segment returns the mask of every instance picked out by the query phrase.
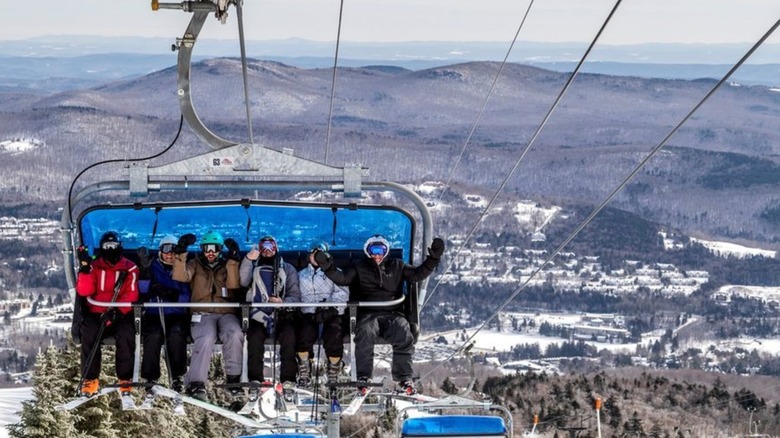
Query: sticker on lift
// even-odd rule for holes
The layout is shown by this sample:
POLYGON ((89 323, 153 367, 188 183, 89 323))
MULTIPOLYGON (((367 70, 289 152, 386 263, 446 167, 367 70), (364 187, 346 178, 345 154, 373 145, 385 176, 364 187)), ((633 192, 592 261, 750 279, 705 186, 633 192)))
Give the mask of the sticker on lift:
POLYGON ((221 157, 219 158, 213 158, 212 161, 212 167, 216 167, 233 166, 235 163, 235 159, 230 157, 221 157))

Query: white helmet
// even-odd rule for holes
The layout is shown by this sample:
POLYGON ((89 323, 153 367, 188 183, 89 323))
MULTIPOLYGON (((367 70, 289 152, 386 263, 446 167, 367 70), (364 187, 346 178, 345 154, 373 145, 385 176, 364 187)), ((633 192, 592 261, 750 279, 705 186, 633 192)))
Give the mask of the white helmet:
POLYGON ((158 252, 158 257, 162 262, 162 253, 169 253, 173 251, 174 247, 178 244, 178 240, 175 236, 171 235, 165 235, 161 240, 158 247, 159 251, 158 252))
POLYGON ((382 255, 383 260, 390 251, 391 247, 390 243, 381 235, 378 234, 371 237, 365 242, 364 247, 364 252, 369 258, 373 255, 382 255))

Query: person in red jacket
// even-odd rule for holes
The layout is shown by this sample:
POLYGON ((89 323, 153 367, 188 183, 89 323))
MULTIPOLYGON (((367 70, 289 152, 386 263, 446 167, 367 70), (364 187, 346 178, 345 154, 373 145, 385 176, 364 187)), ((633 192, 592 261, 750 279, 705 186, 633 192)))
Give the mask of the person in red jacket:
MULTIPOLYGON (((101 366, 100 342, 104 337, 114 335, 116 340, 116 357, 115 364, 121 395, 130 394, 135 344, 132 311, 132 307, 105 307, 88 304, 84 309, 83 322, 80 329, 81 341, 81 364, 83 379, 81 394, 89 396, 95 394, 99 389, 99 378, 101 366), (93 348, 97 349, 92 361, 88 363, 93 348), (106 326, 99 340, 101 324, 106 326)), ((93 261, 85 247, 78 247, 77 254, 80 262, 77 286, 77 292, 80 297, 90 297, 95 301, 131 303, 138 301, 138 268, 134 263, 122 256, 122 244, 117 233, 111 230, 102 236, 93 261)))

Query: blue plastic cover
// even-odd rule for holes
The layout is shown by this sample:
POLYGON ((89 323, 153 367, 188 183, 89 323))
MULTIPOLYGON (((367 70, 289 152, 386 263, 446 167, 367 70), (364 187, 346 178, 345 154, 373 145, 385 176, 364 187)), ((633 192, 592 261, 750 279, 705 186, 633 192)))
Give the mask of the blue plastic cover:
POLYGON ((503 417, 494 416, 483 416, 454 415, 450 416, 438 416, 411 418, 404 421, 401 437, 474 437, 497 436, 506 436, 507 431, 503 417))
MULTIPOLYGON (((193 233, 199 238, 208 230, 218 231, 225 239, 234 238, 244 251, 248 251, 262 236, 270 234, 276 238, 280 251, 307 251, 316 242, 327 242, 333 250, 358 250, 362 252, 364 242, 374 234, 382 234, 391 244, 393 248, 402 250, 402 259, 411 264, 411 251, 414 221, 408 213, 394 207, 291 203, 278 203, 262 204, 258 201, 246 206, 235 201, 221 203, 211 202, 184 204, 133 206, 110 205, 93 207, 81 214, 79 225, 83 244, 94 251, 104 231, 115 231, 120 235, 125 249, 134 249, 143 246, 155 249, 163 237, 169 233, 177 237, 187 233, 193 233)), ((198 250, 197 241, 190 251, 198 250)))

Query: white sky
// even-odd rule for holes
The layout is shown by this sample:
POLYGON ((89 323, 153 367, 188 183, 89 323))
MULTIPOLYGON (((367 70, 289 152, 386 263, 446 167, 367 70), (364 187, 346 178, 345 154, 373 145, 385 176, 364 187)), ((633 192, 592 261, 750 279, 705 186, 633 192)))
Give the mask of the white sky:
MULTIPOLYGON (((342 41, 510 41, 514 35, 530 0, 344 0, 342 41)), ((603 44, 631 44, 649 42, 715 43, 730 42, 754 42, 780 18, 780 0, 623 0, 601 40, 603 44)), ((0 41, 50 35, 78 35, 176 37, 183 32, 190 15, 179 10, 151 11, 150 0, 86 0, 74 1, 48 0, 18 1, 6 0, 13 3, 0 14, 0 41)), ((245 31, 249 40, 285 39, 293 37, 331 42, 336 38, 340 0, 244 0, 245 31)), ((590 41, 614 5, 616 0, 535 0, 519 40, 530 41, 590 41)), ((237 33, 235 12, 233 8, 227 26, 210 19, 201 38, 234 38, 237 33)), ((779 30, 768 42, 780 42, 779 30)))

